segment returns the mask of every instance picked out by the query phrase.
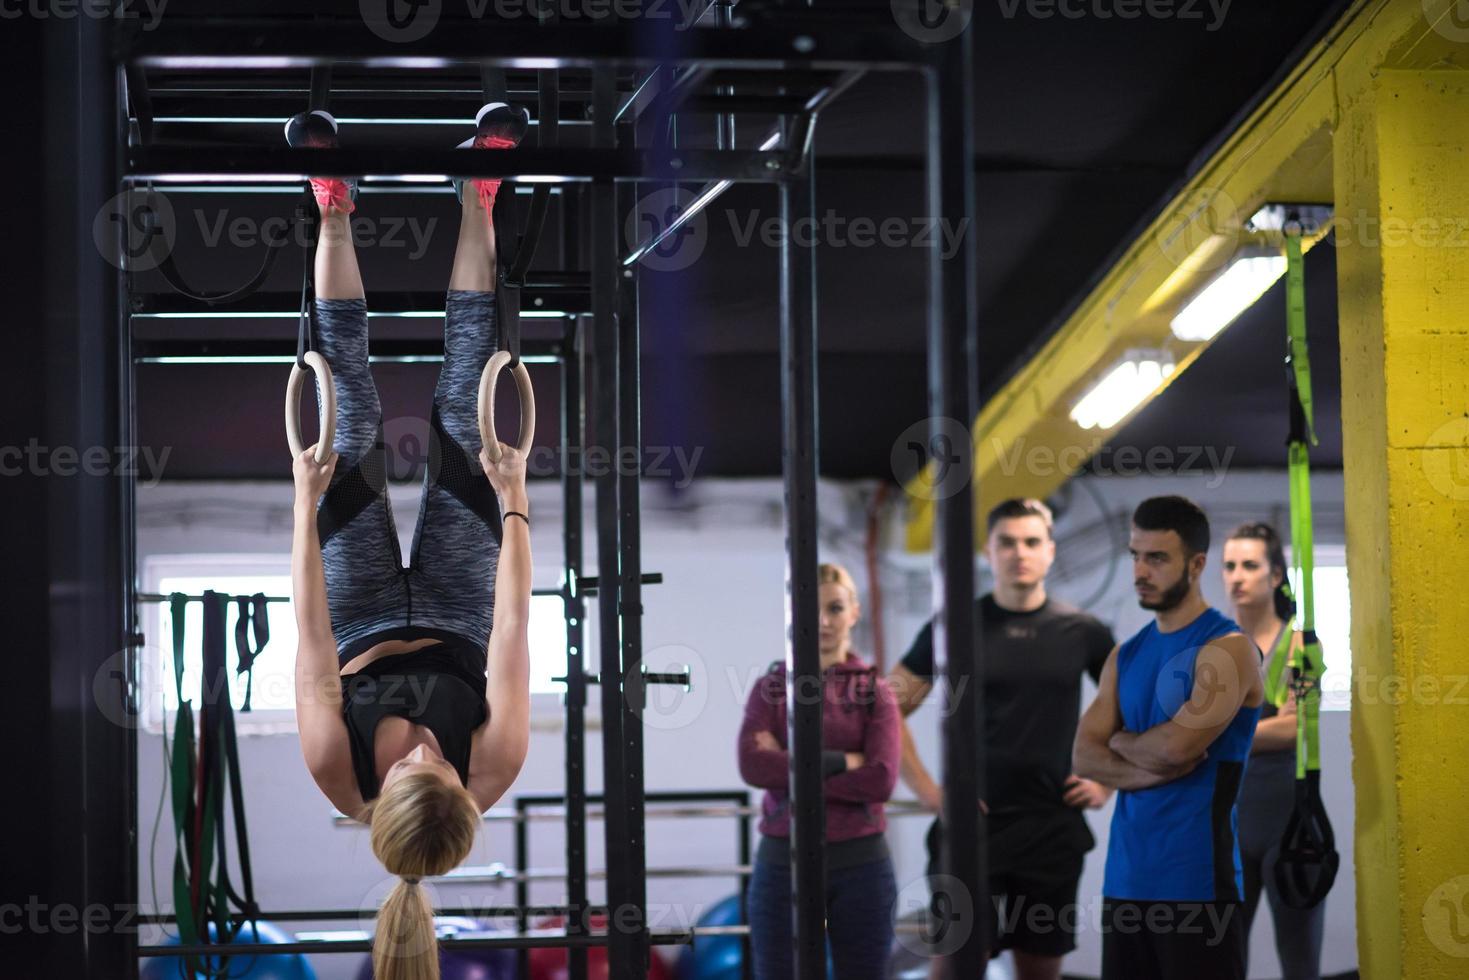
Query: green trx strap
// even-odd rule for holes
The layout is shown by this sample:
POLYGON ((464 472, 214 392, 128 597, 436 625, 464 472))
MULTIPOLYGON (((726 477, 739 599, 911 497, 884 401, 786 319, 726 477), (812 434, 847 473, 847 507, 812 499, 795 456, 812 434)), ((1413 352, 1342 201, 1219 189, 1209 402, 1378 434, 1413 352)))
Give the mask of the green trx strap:
POLYGON ((1286 359, 1290 392, 1290 428, 1288 456, 1293 565, 1297 573, 1298 605, 1304 648, 1291 674, 1297 705, 1297 779, 1304 779, 1307 772, 1319 770, 1319 720, 1320 680, 1324 667, 1314 627, 1314 550, 1312 510, 1309 479, 1309 444, 1316 444, 1312 415, 1310 367, 1306 335, 1304 268, 1299 227, 1291 224, 1287 229, 1286 244, 1287 266, 1286 280, 1288 347, 1286 359))
MULTIPOLYGON (((1315 444, 1305 308, 1304 271, 1299 223, 1291 222, 1286 225, 1287 368, 1290 426, 1288 455, 1293 565, 1296 572, 1298 609, 1303 645, 1292 667, 1290 686, 1296 701, 1297 737, 1297 777, 1294 810, 1287 824, 1276 866, 1277 887, 1285 904, 1298 908, 1312 908, 1324 899, 1334 880, 1340 859, 1334 847, 1334 835, 1319 794, 1319 723, 1321 678, 1324 667, 1319 640, 1314 629, 1314 594, 1313 525, 1310 493, 1308 444, 1315 444)), ((1271 673, 1286 659, 1281 656, 1271 673)), ((1289 629, 1284 633, 1289 650, 1289 629)))

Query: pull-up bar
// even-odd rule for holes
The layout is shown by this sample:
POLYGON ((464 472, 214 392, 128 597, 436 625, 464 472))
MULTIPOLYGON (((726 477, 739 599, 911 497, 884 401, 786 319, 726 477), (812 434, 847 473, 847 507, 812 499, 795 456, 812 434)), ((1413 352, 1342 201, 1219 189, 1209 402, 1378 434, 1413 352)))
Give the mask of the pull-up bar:
MULTIPOLYGON (((262 945, 240 943, 171 945, 140 945, 136 951, 139 957, 165 956, 169 957, 242 955, 253 956, 285 954, 368 953, 372 948, 371 940, 315 940, 262 945)), ((515 949, 601 947, 609 945, 609 935, 605 933, 569 933, 563 930, 535 930, 522 933, 503 933, 494 935, 445 937, 437 942, 443 949, 515 949)), ((693 941, 692 930, 649 933, 648 942, 653 945, 687 945, 693 941)))
POLYGON ((440 19, 426 35, 405 47, 382 24, 344 18, 327 25, 224 17, 199 20, 169 17, 145 30, 141 24, 122 21, 118 60, 148 68, 203 70, 242 69, 302 69, 324 64, 361 65, 376 69, 434 70, 465 65, 487 65, 513 69, 588 68, 597 65, 645 69, 661 63, 698 64, 711 68, 843 71, 853 69, 911 71, 934 63, 937 46, 923 44, 876 15, 870 24, 854 23, 855 12, 843 11, 840 18, 817 19, 796 27, 762 24, 735 29, 680 31, 673 19, 644 18, 635 23, 589 24, 563 21, 553 30, 517 20, 440 19))

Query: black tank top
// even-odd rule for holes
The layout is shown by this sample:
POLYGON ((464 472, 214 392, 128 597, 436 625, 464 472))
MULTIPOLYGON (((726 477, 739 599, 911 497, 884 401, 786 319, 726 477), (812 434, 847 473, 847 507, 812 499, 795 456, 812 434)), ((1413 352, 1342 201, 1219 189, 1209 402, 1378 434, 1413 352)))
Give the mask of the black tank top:
POLYGON ((385 717, 401 717, 430 729, 444 757, 453 765, 463 784, 467 786, 473 733, 488 717, 485 694, 484 653, 465 643, 442 643, 376 660, 357 673, 342 676, 343 712, 348 733, 354 772, 364 803, 378 797, 379 783, 375 768, 374 737, 377 726, 385 717))

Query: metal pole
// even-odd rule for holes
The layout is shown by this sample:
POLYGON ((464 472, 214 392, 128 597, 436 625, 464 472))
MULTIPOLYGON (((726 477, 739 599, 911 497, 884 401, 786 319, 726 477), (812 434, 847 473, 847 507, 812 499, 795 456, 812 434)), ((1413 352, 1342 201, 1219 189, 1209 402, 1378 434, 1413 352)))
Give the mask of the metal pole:
MULTIPOLYGON (((15 665, 14 681, 27 684, 26 706, 12 705, 12 719, 26 734, 29 760, 12 759, 10 778, 32 797, 18 812, 13 842, 0 850, 9 892, 50 910, 107 908, 109 924, 68 933, 31 926, 14 930, 3 972, 16 975, 131 976, 137 934, 121 927, 136 898, 136 735, 132 685, 136 663, 126 610, 130 553, 131 490, 125 477, 70 474, 41 463, 4 482, 9 566, 3 578, 8 608, 25 613, 11 618, 11 642, 31 651, 35 666, 15 665)), ((11 250, 4 291, 11 322, 45 323, 34 338, 12 330, 7 360, 18 368, 7 381, 7 441, 76 449, 137 445, 126 410, 131 374, 123 336, 118 273, 92 242, 94 219, 130 219, 116 204, 119 134, 119 72, 109 60, 112 24, 107 19, 79 18, 8 23, 7 32, 31 32, 8 53, 6 70, 45 79, 31 109, 17 110, 16 126, 38 123, 33 140, 13 150, 38 157, 36 197, 50 205, 33 213, 28 202, 13 201, 14 219, 45 233, 31 236, 30 247, 11 250), (69 124, 52 128, 40 122, 65 119, 69 124), (33 311, 31 294, 46 297, 33 311)), ((109 234, 120 241, 122 225, 114 220, 109 234)))
MULTIPOLYGON (((615 933, 572 936, 555 931, 533 932, 529 935, 499 934, 485 936, 445 938, 438 941, 444 950, 469 949, 528 949, 608 946, 615 933)), ((238 956, 250 958, 263 955, 261 945, 242 943, 213 944, 200 943, 185 945, 152 945, 138 947, 138 955, 147 957, 204 956, 214 958, 225 956, 238 956)), ((371 939, 297 941, 269 945, 270 954, 326 954, 370 952, 372 943, 371 939)), ((692 941, 693 934, 690 930, 657 932, 650 937, 656 945, 685 945, 692 941)), ((86 976, 124 976, 120 972, 115 974, 90 974, 86 976)), ((248 977, 243 971, 239 976, 248 977)))
MULTIPOLYGON (((982 684, 974 616, 975 488, 970 474, 953 493, 939 495, 935 501, 934 628, 935 675, 945 677, 953 703, 947 703, 943 727, 944 842, 942 867, 957 883, 947 895, 953 915, 962 915, 967 898, 969 921, 954 919, 948 924, 964 939, 947 960, 947 977, 962 978, 982 977, 986 964, 990 923, 985 835, 978 806, 983 793, 982 684)), ((974 210, 972 155, 972 28, 943 46, 936 69, 926 72, 929 110, 928 181, 930 213, 962 233, 962 246, 946 259, 937 245, 930 251, 930 299, 928 313, 928 360, 933 447, 945 421, 956 420, 968 430, 974 419, 978 402, 976 269, 978 261, 971 221, 974 210)))
MULTIPOLYGON (((737 819, 737 861, 742 866, 752 866, 751 819, 748 792, 743 792, 738 802, 741 811, 737 819)), ((753 980, 753 955, 748 928, 741 936, 741 980, 753 980)), ((749 923, 748 904, 749 876, 741 876, 739 886, 739 922, 745 924, 749 923)))
MULTIPOLYGON (((646 679, 643 673, 642 644, 640 486, 641 436, 640 321, 637 270, 617 270, 619 290, 618 341, 620 407, 615 471, 618 475, 619 544, 621 551, 620 613, 622 618, 622 737, 625 789, 625 820, 628 881, 625 928, 634 933, 632 949, 638 978, 646 978, 649 952, 646 929, 646 846, 644 800, 644 749, 643 710, 646 703, 646 679)), ((624 183, 618 187, 618 216, 624 220, 636 207, 638 183, 624 183)), ((618 135, 630 146, 634 139, 635 121, 618 126, 618 135)))
MULTIPOLYGON (((140 679, 141 665, 140 652, 144 642, 141 612, 136 600, 137 572, 137 477, 135 473, 120 481, 121 591, 125 672, 129 685, 120 692, 120 699, 129 717, 141 717, 141 684, 132 687, 132 679, 140 679)), ((130 287, 125 275, 113 276, 114 290, 117 300, 117 352, 118 406, 121 438, 119 445, 134 445, 137 429, 137 411, 134 385, 136 366, 132 356, 131 322, 123 311, 129 308, 130 287)), ((125 759, 125 825, 131 828, 138 815, 137 726, 129 726, 122 740, 125 744, 121 751, 125 759)), ((125 72, 114 67, 111 75, 124 81, 114 89, 117 99, 113 129, 116 134, 115 159, 121 160, 129 138, 125 72)), ((125 862, 128 894, 138 894, 137 834, 130 834, 129 844, 120 857, 125 862)), ((117 957, 136 961, 137 938, 135 934, 121 940, 113 952, 117 957)))
POLYGON ((823 710, 820 663, 817 582, 817 386, 814 246, 797 247, 790 234, 797 219, 814 215, 814 168, 780 186, 780 204, 785 236, 781 249, 780 283, 784 476, 787 550, 787 693, 790 757, 791 856, 795 975, 803 980, 822 980, 825 976, 825 812, 821 765, 823 710))
MULTIPOLYGON (((584 656, 585 604, 580 591, 583 552, 583 475, 580 464, 573 465, 571 460, 581 460, 585 437, 582 385, 584 380, 583 317, 572 320, 564 342, 567 354, 562 363, 562 415, 561 426, 565 584, 564 610, 567 624, 565 767, 566 804, 565 813, 565 842, 567 869, 568 932, 580 934, 587 929, 586 807, 585 736, 586 676, 584 656)), ((587 980, 587 957, 584 950, 572 949, 569 959, 569 980, 587 980)))
MULTIPOLYGON (((627 842, 626 782, 623 736, 624 715, 621 660, 618 480, 612 467, 596 477, 599 589, 603 771, 605 806, 604 834, 608 873, 607 904, 609 908, 609 980, 634 980, 639 967, 632 935, 619 926, 630 902, 627 842)), ((617 325, 615 320, 617 296, 616 262, 615 185, 610 179, 597 179, 590 188, 591 261, 596 445, 606 448, 616 460, 620 442, 619 427, 620 412, 617 325)), ((614 141, 615 79, 610 68, 601 65, 593 70, 593 145, 609 149, 614 141)))
MULTIPOLYGON (((529 929, 529 915, 526 910, 529 904, 529 879, 523 875, 530 868, 528 829, 530 821, 524 819, 525 808, 517 798, 516 804, 518 819, 515 823, 514 834, 515 866, 517 874, 515 888, 517 911, 515 915, 517 930, 523 933, 529 929)), ((517 976, 522 980, 529 980, 529 949, 524 949, 517 952, 517 976)))

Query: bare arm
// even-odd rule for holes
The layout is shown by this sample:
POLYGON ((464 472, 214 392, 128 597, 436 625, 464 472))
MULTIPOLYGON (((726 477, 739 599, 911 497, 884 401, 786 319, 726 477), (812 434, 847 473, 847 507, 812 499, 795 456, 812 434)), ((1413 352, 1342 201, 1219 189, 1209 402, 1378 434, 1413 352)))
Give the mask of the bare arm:
POLYGON ((1276 716, 1262 720, 1257 724, 1252 745, 1252 754, 1286 750, 1295 747, 1297 739, 1297 721, 1293 696, 1280 710, 1276 716))
POLYGON ((1073 769, 1078 776, 1121 790, 1135 791, 1166 783, 1191 770, 1198 760, 1169 774, 1148 771, 1125 758, 1109 747, 1109 742, 1123 727, 1116 685, 1116 664, 1117 652, 1115 648, 1107 659, 1098 683, 1098 694, 1079 721, 1073 755, 1073 769))
POLYGON ((1237 633, 1211 640, 1196 656, 1193 686, 1189 696, 1172 718, 1138 734, 1117 731, 1109 740, 1109 748, 1129 761, 1149 771, 1167 772, 1200 758, 1233 720, 1243 706, 1258 706, 1263 701, 1263 683, 1260 673, 1260 658, 1253 641, 1237 633))
MULTIPOLYGON (((477 751, 472 754, 469 786, 483 810, 491 807, 518 777, 528 752, 530 708, 528 635, 532 571, 528 520, 509 515, 501 520, 503 530, 496 579, 493 628, 487 651, 486 696, 490 717, 477 736, 477 751)), ((504 513, 528 514, 528 497, 524 483, 524 462, 514 448, 502 444, 503 454, 499 463, 491 463, 485 455, 480 460, 498 493, 504 513)))
POLYGON ((916 748, 916 744, 905 718, 922 705, 932 687, 931 682, 921 679, 900 664, 889 674, 888 685, 893 693, 899 713, 900 760, 899 775, 904 784, 912 790, 921 804, 935 813, 942 809, 942 790, 926 768, 916 748))
POLYGON ((356 816, 363 804, 353 773, 348 736, 343 718, 340 672, 329 613, 319 537, 316 524, 316 503, 330 481, 337 459, 334 453, 325 465, 314 463, 314 446, 304 452, 292 467, 296 486, 292 551, 293 607, 299 632, 294 674, 297 723, 303 757, 314 781, 338 811, 356 816))
MULTIPOLYGON (((292 553, 293 606, 300 640, 315 653, 330 649, 329 659, 314 658, 313 665, 336 674, 337 668, 320 544, 316 523, 316 504, 329 483, 338 458, 334 453, 325 464, 316 464, 310 456, 314 446, 295 461, 293 472, 296 487, 293 514, 294 519, 292 553)), ((298 654, 298 676, 302 667, 301 658, 298 654)))

